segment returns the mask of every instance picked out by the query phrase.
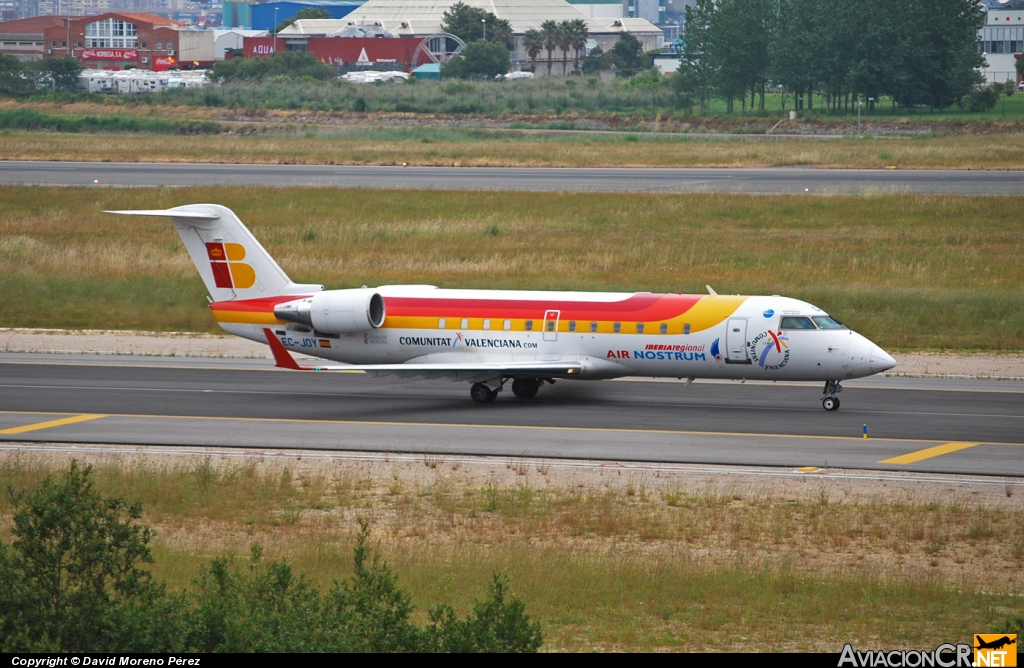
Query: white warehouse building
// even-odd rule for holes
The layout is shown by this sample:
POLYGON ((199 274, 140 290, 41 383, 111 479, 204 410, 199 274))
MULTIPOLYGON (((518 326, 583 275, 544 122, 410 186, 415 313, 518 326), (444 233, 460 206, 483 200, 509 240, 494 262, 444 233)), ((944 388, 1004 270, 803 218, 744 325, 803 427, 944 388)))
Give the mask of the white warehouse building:
POLYGON ((979 32, 979 49, 985 56, 988 65, 981 71, 989 83, 1001 83, 1008 80, 1017 81, 1016 63, 1024 50, 1024 0, 1009 0, 1005 3, 994 0, 986 4, 986 22, 979 32))
MULTIPOLYGON (((522 45, 523 34, 530 29, 539 30, 542 23, 549 20, 557 22, 580 19, 586 21, 589 31, 588 51, 599 46, 604 51, 611 49, 623 34, 628 33, 637 38, 646 52, 662 48, 664 41, 664 32, 652 23, 642 18, 627 18, 590 16, 564 0, 462 0, 468 5, 482 9, 510 22, 515 38, 515 47, 512 53, 513 65, 526 69, 529 63, 529 57, 522 45)), ((349 36, 356 30, 369 35, 387 35, 399 37, 428 37, 442 32, 443 14, 459 0, 370 0, 341 19, 299 20, 281 31, 278 36, 286 39, 290 36, 304 35, 349 36)))

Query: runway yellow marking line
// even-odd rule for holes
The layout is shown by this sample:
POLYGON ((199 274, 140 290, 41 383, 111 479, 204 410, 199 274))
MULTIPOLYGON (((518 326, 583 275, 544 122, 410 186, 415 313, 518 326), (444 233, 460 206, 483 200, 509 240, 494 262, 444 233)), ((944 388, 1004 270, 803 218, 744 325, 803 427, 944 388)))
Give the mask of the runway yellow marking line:
POLYGON ((0 430, 0 435, 11 435, 46 429, 98 419, 107 416, 96 414, 84 414, 75 416, 36 423, 0 430))
MULTIPOLYGON (((836 441, 861 441, 861 437, 819 435, 771 434, 744 432, 726 432, 686 430, 552 426, 546 425, 510 425, 506 424, 418 422, 286 418, 274 418, 218 416, 137 414, 106 414, 100 417, 146 420, 187 420, 191 421, 308 424, 418 428, 439 428, 450 429, 543 431, 556 432, 635 434, 694 436, 749 437, 776 439, 823 440, 836 441)), ((923 443, 935 443, 931 440, 902 438, 897 439, 876 438, 874 442, 923 443)), ((47 413, 26 411, 0 411, 1 414, 26 415, 47 413)))
POLYGON ((949 442, 944 444, 928 448, 878 462, 881 464, 909 464, 974 447, 980 444, 976 442, 949 442))
MULTIPOLYGON (((850 441, 863 442, 860 436, 841 436, 794 434, 776 434, 749 432, 728 432, 685 430, 583 427, 465 423, 445 423, 319 419, 176 415, 136 414, 105 414, 96 417, 149 420, 187 420, 191 421, 308 424, 424 428, 517 430, 530 431, 635 434, 781 439, 792 439, 814 441, 850 441)), ((908 444, 917 443, 925 444, 937 442, 933 440, 906 438, 873 438, 872 443, 892 442, 908 444)), ((0 411, 0 415, 45 415, 45 412, 22 411, 0 411)), ((1024 446, 1024 443, 988 441, 988 445, 1024 446)))

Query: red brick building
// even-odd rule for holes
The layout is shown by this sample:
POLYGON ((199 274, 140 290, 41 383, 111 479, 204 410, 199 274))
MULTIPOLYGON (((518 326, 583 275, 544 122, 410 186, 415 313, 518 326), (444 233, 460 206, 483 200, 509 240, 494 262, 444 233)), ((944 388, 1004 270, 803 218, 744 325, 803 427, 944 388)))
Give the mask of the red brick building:
POLYGON ((0 53, 14 56, 23 62, 39 60, 45 56, 44 39, 44 32, 49 29, 63 28, 65 23, 65 17, 55 16, 40 16, 30 18, 0 22, 0 53))
POLYGON ((311 53, 319 60, 341 66, 352 65, 369 67, 383 65, 407 71, 429 60, 425 52, 416 53, 424 39, 417 37, 381 38, 332 37, 281 35, 277 37, 245 37, 243 41, 243 53, 246 58, 270 56, 275 51, 296 50, 311 53))
POLYGON ((96 16, 67 18, 62 21, 63 25, 46 28, 43 33, 45 55, 59 57, 72 54, 86 69, 122 70, 130 66, 145 70, 165 70, 177 64, 179 45, 178 26, 184 28, 185 24, 149 14, 111 12, 96 16))

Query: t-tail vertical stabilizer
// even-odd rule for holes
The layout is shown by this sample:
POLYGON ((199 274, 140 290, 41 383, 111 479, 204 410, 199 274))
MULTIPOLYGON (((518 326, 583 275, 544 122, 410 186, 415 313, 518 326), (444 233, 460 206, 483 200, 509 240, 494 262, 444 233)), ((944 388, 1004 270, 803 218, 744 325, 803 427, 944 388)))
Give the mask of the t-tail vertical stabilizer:
POLYGON ((220 302, 294 294, 307 294, 323 290, 323 285, 295 284, 230 209, 216 204, 193 204, 162 210, 126 210, 105 212, 122 215, 170 217, 184 245, 201 276, 213 301, 220 302))

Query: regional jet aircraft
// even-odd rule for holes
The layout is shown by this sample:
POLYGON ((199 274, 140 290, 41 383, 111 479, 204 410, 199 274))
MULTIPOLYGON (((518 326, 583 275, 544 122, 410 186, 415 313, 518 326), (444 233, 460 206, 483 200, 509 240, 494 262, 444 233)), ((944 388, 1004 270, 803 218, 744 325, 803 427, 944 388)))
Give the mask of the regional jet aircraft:
POLYGON ((232 211, 220 205, 196 204, 165 210, 112 211, 108 213, 170 217, 207 288, 214 317, 225 331, 270 346, 278 367, 296 370, 337 371, 359 370, 375 376, 446 378, 471 382, 470 398, 479 403, 493 402, 509 381, 515 397, 533 398, 544 384, 561 379, 608 379, 633 376, 715 379, 809 381, 824 382, 822 405, 828 412, 839 409, 840 381, 872 375, 895 367, 895 360, 875 344, 809 303, 781 296, 720 296, 708 287, 708 295, 439 289, 428 285, 392 285, 369 288, 325 290, 323 285, 294 284, 232 211), (301 353, 343 365, 300 366, 289 353, 301 353))

